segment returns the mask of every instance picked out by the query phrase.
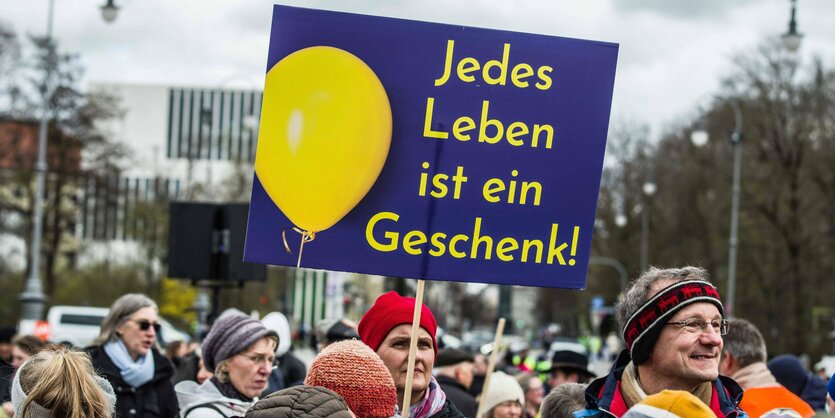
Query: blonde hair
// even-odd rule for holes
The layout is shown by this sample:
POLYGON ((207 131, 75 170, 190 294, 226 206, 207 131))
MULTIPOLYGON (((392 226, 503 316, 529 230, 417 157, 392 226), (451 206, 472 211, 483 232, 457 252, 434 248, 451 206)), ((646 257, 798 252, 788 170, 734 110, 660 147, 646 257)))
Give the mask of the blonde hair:
POLYGON ((27 394, 22 409, 22 418, 28 416, 33 403, 50 410, 53 417, 82 418, 110 418, 112 413, 112 405, 105 392, 99 385, 89 356, 85 352, 71 350, 61 346, 53 346, 34 355, 19 371, 19 381, 21 389, 27 394))

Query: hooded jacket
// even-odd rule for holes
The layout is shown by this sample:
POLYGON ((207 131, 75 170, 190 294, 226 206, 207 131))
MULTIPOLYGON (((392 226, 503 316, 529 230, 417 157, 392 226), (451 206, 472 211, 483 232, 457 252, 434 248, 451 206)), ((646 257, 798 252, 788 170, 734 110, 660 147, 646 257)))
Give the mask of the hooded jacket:
POLYGON ((180 418, 226 418, 243 416, 253 403, 225 397, 209 379, 200 384, 193 381, 184 381, 179 383, 174 387, 180 406, 180 418))
MULTIPOLYGON (((627 412, 628 408, 624 399, 620 392, 621 380, 625 369, 631 360, 627 349, 620 353, 610 373, 593 381, 587 388, 585 393, 587 409, 574 413, 575 417, 603 418, 608 417, 621 417, 627 412)), ((729 377, 719 376, 719 378, 713 381, 713 390, 710 408, 718 418, 748 418, 747 414, 738 407, 743 395, 743 389, 729 377)))
POLYGON ((352 416, 346 403, 339 395, 323 387, 313 386, 294 386, 271 394, 257 402, 246 414, 246 418, 312 418, 316 417, 325 418, 351 418, 352 416))

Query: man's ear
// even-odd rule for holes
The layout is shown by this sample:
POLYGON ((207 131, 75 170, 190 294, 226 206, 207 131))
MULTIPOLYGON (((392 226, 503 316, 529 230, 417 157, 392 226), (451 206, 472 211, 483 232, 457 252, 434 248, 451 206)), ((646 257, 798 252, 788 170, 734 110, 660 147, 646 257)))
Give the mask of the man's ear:
POLYGON ((730 375, 734 371, 737 366, 737 362, 733 355, 728 352, 723 351, 720 356, 719 369, 719 373, 723 375, 730 375))
POLYGON ((460 366, 455 367, 454 372, 453 370, 454 377, 456 381, 461 382, 463 381, 463 375, 464 373, 463 366, 459 365, 460 366))

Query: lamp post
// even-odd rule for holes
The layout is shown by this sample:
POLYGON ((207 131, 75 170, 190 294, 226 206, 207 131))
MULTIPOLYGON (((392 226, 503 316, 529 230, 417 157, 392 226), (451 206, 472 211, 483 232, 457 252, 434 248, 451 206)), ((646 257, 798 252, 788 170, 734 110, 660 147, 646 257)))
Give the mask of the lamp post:
MULTIPOLYGON (((743 121, 741 109, 736 101, 730 100, 729 103, 734 113, 735 121, 734 129, 730 136, 730 139, 733 151, 733 167, 731 213, 729 245, 728 274, 728 292, 726 298, 726 311, 729 318, 733 316, 735 295, 738 234, 738 225, 739 203, 741 172, 741 155, 742 125, 743 121)), ((700 130, 696 130, 691 133, 691 140, 693 144, 699 147, 707 143, 708 136, 707 132, 700 130)))
POLYGON ((781 38, 784 46, 788 51, 793 52, 798 51, 803 35, 798 32, 797 33, 796 11, 796 0, 791 0, 791 15, 787 33, 783 34, 781 38))
MULTIPOLYGON (((51 86, 53 75, 53 65, 57 65, 54 55, 52 40, 54 13, 54 0, 49 0, 48 9, 47 29, 45 41, 48 50, 43 83, 41 87, 42 103, 40 119, 37 158, 34 168, 36 180, 35 195, 33 205, 33 228, 30 253, 31 261, 29 272, 26 279, 24 289, 18 298, 22 305, 22 315, 19 330, 20 334, 31 334, 34 330, 35 322, 43 317, 43 312, 46 296, 43 291, 40 273, 40 255, 43 225, 43 205, 45 189, 45 180, 48 167, 46 158, 49 117, 49 102, 52 91, 51 86)), ((108 15, 115 19, 117 9, 112 0, 108 0, 107 4, 102 7, 103 16, 108 22, 108 15), (115 8, 106 14, 104 9, 109 6, 115 8)))
POLYGON ((643 271, 648 264, 650 218, 649 207, 649 201, 656 191, 657 187, 656 184, 651 181, 646 181, 642 186, 642 192, 645 197, 641 212, 642 212, 642 221, 641 244, 640 260, 641 270, 643 271))
POLYGON ((114 0, 107 0, 106 4, 100 7, 101 11, 103 20, 107 23, 112 23, 116 18, 118 14, 119 7, 114 4, 114 0))

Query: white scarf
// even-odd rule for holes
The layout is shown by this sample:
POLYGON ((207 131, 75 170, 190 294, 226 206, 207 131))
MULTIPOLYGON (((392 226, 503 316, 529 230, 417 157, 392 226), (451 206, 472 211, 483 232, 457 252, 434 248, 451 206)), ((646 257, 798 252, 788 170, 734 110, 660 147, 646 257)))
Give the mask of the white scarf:
POLYGON ((126 347, 122 341, 118 339, 107 343, 103 346, 104 351, 120 371, 122 377, 129 386, 137 388, 148 382, 153 378, 155 369, 153 354, 150 348, 146 353, 146 355, 134 361, 128 352, 126 347))

